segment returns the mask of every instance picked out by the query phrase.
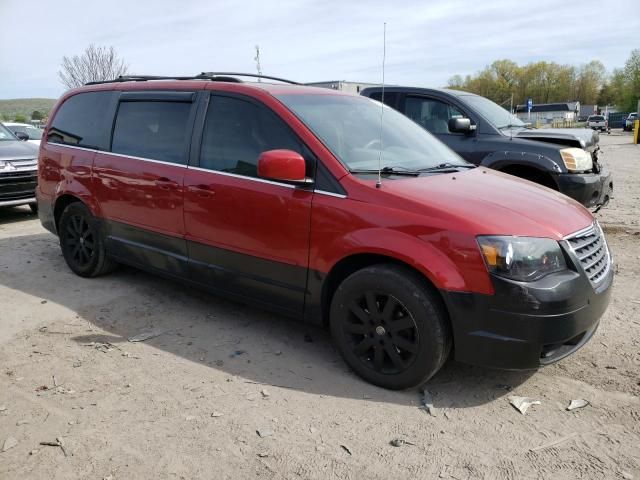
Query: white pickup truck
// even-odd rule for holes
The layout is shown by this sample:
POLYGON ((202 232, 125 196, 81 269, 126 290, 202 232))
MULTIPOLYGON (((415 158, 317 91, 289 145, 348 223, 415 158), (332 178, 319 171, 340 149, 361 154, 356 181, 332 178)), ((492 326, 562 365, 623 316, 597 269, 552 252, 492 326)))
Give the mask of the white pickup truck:
POLYGON ((605 116, 601 115, 590 115, 587 120, 587 128, 590 128, 594 130, 605 132, 605 131, 610 134, 610 130, 608 127, 608 122, 605 116))

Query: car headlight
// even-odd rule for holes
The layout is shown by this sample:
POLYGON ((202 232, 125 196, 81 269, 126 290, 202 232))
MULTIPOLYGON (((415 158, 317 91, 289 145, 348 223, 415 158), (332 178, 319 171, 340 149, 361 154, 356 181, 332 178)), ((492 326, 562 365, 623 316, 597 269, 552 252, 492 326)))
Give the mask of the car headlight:
POLYGON ((577 148, 568 148, 560 150, 561 157, 568 171, 582 171, 591 170, 593 167, 593 162, 589 153, 583 149, 577 148))
POLYGON ((477 240, 489 272, 499 276, 519 281, 535 281, 551 273, 562 271, 567 268, 563 253, 557 241, 545 238, 505 236, 478 236, 477 240))

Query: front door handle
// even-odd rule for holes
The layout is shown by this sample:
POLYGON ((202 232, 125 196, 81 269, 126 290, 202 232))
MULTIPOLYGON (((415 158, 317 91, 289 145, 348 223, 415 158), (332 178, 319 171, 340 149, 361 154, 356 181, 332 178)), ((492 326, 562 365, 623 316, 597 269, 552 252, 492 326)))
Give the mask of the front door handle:
POLYGON ((167 190, 177 189, 180 185, 178 183, 166 177, 159 177, 161 178, 157 178, 155 182, 157 186, 158 186, 162 189, 167 190))

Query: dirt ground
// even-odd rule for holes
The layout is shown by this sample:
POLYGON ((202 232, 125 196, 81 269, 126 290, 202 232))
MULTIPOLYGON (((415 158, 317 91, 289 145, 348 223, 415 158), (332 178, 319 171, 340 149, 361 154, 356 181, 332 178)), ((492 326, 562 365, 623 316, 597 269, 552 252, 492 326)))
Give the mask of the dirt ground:
POLYGON ((45 231, 25 207, 0 211, 0 479, 156 479, 324 478, 585 479, 616 478, 640 480, 640 336, 640 147, 631 144, 630 134, 601 135, 605 161, 614 174, 615 200, 598 214, 617 262, 613 300, 594 339, 583 349, 558 364, 530 373, 485 370, 451 362, 428 384, 437 411, 434 417, 420 409, 419 391, 391 392, 368 385, 349 371, 336 352, 327 332, 207 294, 126 267, 109 276, 90 280, 72 275, 64 263, 56 238, 45 231), (523 416, 508 403, 508 395, 528 396, 541 401, 523 416), (569 412, 565 410, 571 399, 588 399, 589 406, 569 412), (162 335, 135 344, 127 338, 147 331, 162 335), (389 443, 396 438, 409 442, 396 447, 389 443))

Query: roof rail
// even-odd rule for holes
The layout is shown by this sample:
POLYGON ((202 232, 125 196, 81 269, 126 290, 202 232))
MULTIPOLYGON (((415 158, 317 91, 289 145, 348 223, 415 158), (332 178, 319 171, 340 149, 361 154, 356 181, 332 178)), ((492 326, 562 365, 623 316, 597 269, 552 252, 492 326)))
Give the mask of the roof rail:
POLYGON ((259 74, 246 73, 232 72, 203 72, 198 76, 201 78, 209 77, 230 76, 234 77, 238 76, 245 77, 257 78, 261 78, 278 81, 290 84, 301 85, 299 82, 297 82, 277 77, 270 76, 259 74))
POLYGON ((281 78, 255 74, 247 73, 221 72, 202 72, 201 74, 193 76, 163 76, 141 75, 123 75, 111 80, 89 82, 84 85, 94 85, 110 83, 116 83, 134 81, 167 80, 201 80, 220 81, 238 83, 242 83, 242 79, 235 78, 239 76, 257 78, 262 78, 279 81, 286 83, 299 85, 299 83, 281 78))

